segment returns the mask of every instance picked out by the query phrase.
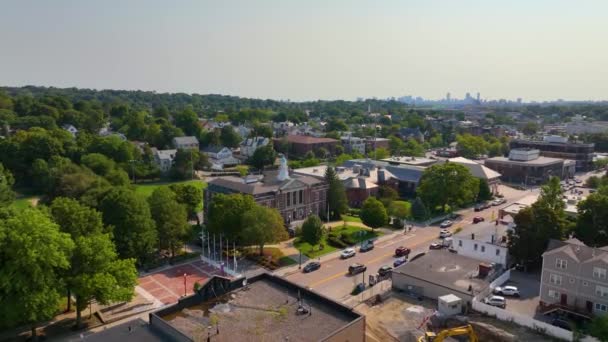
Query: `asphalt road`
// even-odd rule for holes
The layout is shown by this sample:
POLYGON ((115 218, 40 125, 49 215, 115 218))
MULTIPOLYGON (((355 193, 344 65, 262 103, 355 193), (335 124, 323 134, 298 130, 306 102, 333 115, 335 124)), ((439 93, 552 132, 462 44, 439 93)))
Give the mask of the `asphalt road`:
MULTIPOLYGON (((428 250, 430 243, 440 241, 439 236, 440 229, 438 225, 423 228, 418 227, 404 235, 402 230, 392 234, 388 240, 378 242, 373 250, 363 253, 357 252, 356 256, 345 260, 338 259, 338 252, 335 258, 323 261, 320 269, 307 274, 299 272, 286 276, 286 278, 301 285, 306 286, 333 299, 343 300, 348 298, 352 289, 357 283, 362 282, 364 275, 367 283, 369 273, 376 274, 379 268, 384 265, 392 265, 395 259, 394 251, 397 247, 402 246, 412 249, 412 256, 420 252, 428 250), (367 272, 352 276, 347 274, 348 266, 354 262, 363 264, 367 266, 367 272)), ((508 205, 538 190, 521 191, 501 186, 501 191, 505 196, 507 203, 478 212, 474 212, 473 208, 461 210, 457 212, 460 216, 449 230, 453 231, 461 226, 463 232, 467 233, 467 227, 470 227, 475 216, 482 216, 487 221, 498 216, 498 209, 508 205)))

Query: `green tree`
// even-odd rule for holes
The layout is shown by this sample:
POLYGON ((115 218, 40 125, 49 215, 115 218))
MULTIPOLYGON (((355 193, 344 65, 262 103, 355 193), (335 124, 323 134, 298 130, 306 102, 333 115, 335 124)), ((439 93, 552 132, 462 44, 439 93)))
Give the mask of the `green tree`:
POLYGON ((133 191, 124 187, 115 187, 108 192, 103 198, 100 203, 99 208, 102 213, 104 224, 113 226, 114 240, 119 255, 123 258, 133 258, 137 259, 139 265, 144 265, 157 245, 158 236, 155 227, 155 223, 151 217, 150 209, 147 202, 133 191))
POLYGON ((207 227, 212 234, 222 234, 230 240, 237 241, 241 240, 242 224, 242 218, 243 214, 255 206, 255 202, 252 196, 240 194, 217 194, 209 204, 208 215, 208 220, 207 227))
POLYGON ((597 339, 601 342, 608 342, 608 316, 602 315, 604 316, 596 316, 591 322, 589 326, 589 334, 597 339))
POLYGON ((452 208, 473 202, 479 191, 479 180, 471 175, 470 171, 465 167, 456 163, 445 162, 447 163, 433 165, 425 170, 421 178, 419 187, 417 189, 418 196, 424 201, 426 205, 434 210, 439 208, 443 211, 448 205, 452 208))
POLYGON ((57 312, 62 286, 59 275, 70 268, 70 258, 74 245, 68 234, 60 232, 59 226, 52 221, 49 216, 38 209, 29 208, 5 216, 0 219, 0 259, 2 266, 0 270, 0 296, 2 300, 0 307, 1 326, 7 327, 22 324, 30 325, 32 332, 32 336, 36 337, 36 323, 51 319, 57 312))
POLYGON ((198 136, 199 130, 198 117, 191 107, 187 107, 182 111, 174 114, 174 119, 175 125, 183 131, 186 135, 193 136, 198 136))
POLYGON ((249 162, 253 166, 258 169, 262 170, 265 166, 274 164, 276 157, 276 153, 271 144, 261 147, 257 148, 251 158, 249 162))
POLYGON ((175 193, 177 202, 185 206, 187 210, 189 218, 195 218, 200 226, 199 218, 197 214, 201 207, 203 195, 203 191, 197 187, 191 184, 174 184, 169 187, 175 193))
POLYGON ((7 168, 6 170, 1 162, 0 164, 0 207, 4 207, 10 205, 13 201, 15 199, 15 195, 12 189, 14 183, 14 179, 11 172, 7 168))
POLYGON ((68 310, 69 310, 71 294, 75 296, 77 316, 76 327, 81 327, 81 313, 93 299, 101 304, 108 304, 115 301, 126 301, 131 299, 133 295, 133 289, 136 284, 137 274, 134 259, 122 260, 118 259, 111 236, 103 226, 101 214, 93 209, 87 207, 72 199, 64 198, 56 198, 50 207, 53 220, 60 226, 62 231, 70 235, 75 244, 75 248, 70 260, 71 267, 62 276, 68 291, 68 310))
POLYGON ((576 236, 583 241, 587 245, 600 247, 608 244, 608 194, 606 194, 605 188, 601 188, 601 190, 588 196, 586 199, 578 204, 578 215, 576 225, 576 236))
POLYGON ((539 130, 539 126, 538 123, 534 122, 528 122, 523 126, 522 131, 525 135, 534 135, 539 130))
POLYGON ((175 252, 182 247, 188 235, 189 226, 188 225, 186 208, 176 200, 176 195, 169 187, 159 187, 153 191, 148 201, 152 215, 152 219, 155 221, 159 244, 159 249, 169 249, 173 258, 175 256, 175 252))
POLYGON ((412 213, 412 217, 416 220, 423 220, 427 218, 428 216, 428 211, 424 203, 420 197, 416 197, 416 198, 412 204, 411 213, 412 213))
POLYGON ((479 158, 480 156, 488 153, 488 144, 483 138, 479 136, 475 136, 468 134, 458 135, 456 138, 457 144, 458 142, 457 148, 461 156, 468 158, 479 158))
POLYGON ((378 192, 377 196, 380 201, 382 202, 385 207, 386 208, 390 208, 389 207, 391 203, 399 198, 398 192, 394 189, 392 187, 385 185, 383 185, 378 188, 378 192))
POLYGON ((419 143, 416 139, 411 138, 406 141, 406 142, 402 151, 403 151, 404 155, 408 156, 417 157, 423 157, 425 154, 425 149, 423 145, 419 143))
POLYGON ((390 155, 389 151, 385 148, 379 147, 381 148, 376 148, 375 151, 372 151, 371 154, 374 158, 378 160, 383 159, 390 157, 390 155))
POLYGON ((101 176, 105 176, 115 169, 116 163, 111 159, 102 154, 98 153, 90 153, 82 156, 81 161, 82 165, 87 167, 97 174, 101 176))
POLYGON ((398 156, 402 154, 402 153, 405 148, 405 144, 402 139, 394 135, 392 135, 388 137, 389 141, 389 146, 391 154, 398 156))
POLYGON ((194 177, 194 167, 195 161, 199 160, 199 151, 187 150, 179 149, 176 154, 173 161, 173 165, 171 169, 171 178, 178 180, 193 179, 194 177))
POLYGON ((233 127, 229 125, 225 125, 227 126, 222 127, 220 134, 220 140, 223 146, 229 147, 230 148, 234 148, 238 147, 242 140, 242 139, 239 134, 235 131, 233 127))
POLYGON ((381 227, 385 225, 388 221, 388 217, 387 212, 383 204, 379 201, 372 197, 369 197, 364 203, 359 215, 363 223, 373 229, 381 227))
POLYGON ((557 214, 562 217, 564 216, 565 203, 562 198, 562 189, 560 183, 560 179, 554 176, 549 178, 549 180, 545 184, 541 186, 541 193, 539 199, 540 202, 549 206, 552 210, 556 211, 557 214))
POLYGON ((258 205, 257 204, 242 214, 242 237, 244 242, 250 244, 259 246, 260 250, 260 255, 263 255, 263 248, 265 244, 278 242, 287 239, 287 232, 284 226, 282 217, 276 209, 258 205))
POLYGON ((314 246, 320 242, 323 234, 323 228, 321 220, 317 215, 311 215, 305 220, 302 226, 302 236, 303 240, 314 246))
POLYGON ((325 173, 325 180, 329 186, 327 194, 327 200, 330 216, 330 218, 335 220, 341 218, 341 215, 347 211, 348 207, 345 189, 343 184, 339 179, 333 167, 328 166, 325 173))
POLYGON ((405 201, 394 201, 390 204, 389 211, 390 215, 395 217, 401 220, 404 220, 411 216, 411 205, 409 202, 405 201))
POLYGON ((479 184, 479 189, 477 197, 478 200, 483 201, 490 200, 492 197, 492 193, 488 184, 487 180, 483 179, 480 179, 479 184))

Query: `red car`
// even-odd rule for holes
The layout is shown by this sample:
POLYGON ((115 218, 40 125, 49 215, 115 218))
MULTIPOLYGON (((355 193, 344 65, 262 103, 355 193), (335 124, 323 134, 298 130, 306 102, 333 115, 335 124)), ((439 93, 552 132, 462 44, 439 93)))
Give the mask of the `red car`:
POLYGON ((401 246, 397 248, 396 248, 395 252, 395 256, 398 257, 408 256, 410 253, 412 251, 408 248, 401 246))
POLYGON ((485 221, 486 220, 482 217, 478 216, 473 218, 473 222, 474 224, 485 221))

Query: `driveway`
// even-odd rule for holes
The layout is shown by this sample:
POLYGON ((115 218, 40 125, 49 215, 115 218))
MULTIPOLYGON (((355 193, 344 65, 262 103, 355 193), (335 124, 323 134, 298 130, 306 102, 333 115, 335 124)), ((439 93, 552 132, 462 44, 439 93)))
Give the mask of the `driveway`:
POLYGON ((503 285, 512 285, 517 287, 520 292, 520 298, 512 297, 505 297, 507 300, 507 305, 506 310, 530 317, 535 317, 537 313, 536 310, 539 303, 540 273, 525 273, 514 270, 512 270, 510 280, 503 285))

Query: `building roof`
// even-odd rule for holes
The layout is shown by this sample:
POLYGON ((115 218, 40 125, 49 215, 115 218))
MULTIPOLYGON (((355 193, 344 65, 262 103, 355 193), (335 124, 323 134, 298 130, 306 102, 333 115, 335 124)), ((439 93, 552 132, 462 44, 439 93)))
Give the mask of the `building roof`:
POLYGON ((141 319, 136 319, 114 326, 110 328, 90 335, 86 335, 85 341, 100 342, 113 341, 154 342, 156 341, 161 342, 168 341, 167 337, 156 331, 145 321, 141 319))
POLYGON ((507 236, 507 233, 509 229, 508 225, 500 224, 496 225, 496 221, 493 222, 487 221, 476 224, 472 224, 467 227, 467 233, 461 231, 453 235, 456 238, 472 240, 474 236, 474 240, 483 242, 488 243, 492 243, 498 245, 505 245, 501 242, 503 236, 507 236))
POLYGON ((465 166, 471 173, 474 177, 489 180, 500 178, 501 174, 475 161, 466 158, 460 157, 457 157, 448 159, 449 162, 456 163, 465 166))
POLYGON ((344 184, 345 188, 350 189, 371 189, 378 188, 378 185, 377 185, 369 180, 365 177, 353 177, 344 182, 344 184))
POLYGON ((495 157, 486 159, 486 163, 489 162, 495 162, 507 164, 524 165, 528 165, 541 166, 564 162, 564 159, 554 158, 541 156, 535 159, 526 161, 518 160, 513 160, 506 157, 495 157))
POLYGON ((199 142, 196 137, 192 136, 186 136, 182 137, 175 137, 174 139, 175 143, 181 145, 185 144, 189 145, 194 144, 198 144, 199 142))
POLYGON ((407 165, 391 165, 387 162, 368 159, 353 159, 355 160, 350 160, 343 163, 343 166, 352 168, 355 165, 359 165, 370 168, 373 167, 382 167, 386 170, 390 172, 394 177, 400 181, 418 183, 426 167, 407 165))
POLYGON ((394 164, 401 164, 421 166, 425 166, 439 162, 437 159, 433 159, 422 157, 400 156, 394 156, 380 160, 394 164))
POLYGON ((447 295, 446 295, 438 297, 438 300, 442 301, 449 304, 449 303, 453 303, 458 302, 463 300, 459 297, 453 294, 449 294, 447 295))
MULTIPOLYGON (((323 341, 344 329, 348 328, 365 318, 345 306, 314 292, 279 277, 264 273, 247 279, 247 285, 243 285, 243 278, 230 281, 215 277, 210 279, 197 294, 189 297, 177 304, 160 310, 151 315, 156 319, 151 319, 152 325, 162 322, 163 330, 173 332, 175 336, 186 337, 196 341, 206 339, 208 335, 206 327, 210 326, 211 341, 221 342, 228 341, 251 341, 255 340, 274 341, 323 341), (219 324, 219 335, 211 321, 210 313, 217 317, 219 324), (309 311, 303 314, 298 312, 299 306, 309 311)), ((358 328, 359 337, 363 340, 364 328, 358 328)))
POLYGON ((550 241, 548 248, 542 255, 544 257, 555 253, 562 252, 566 254, 574 260, 578 262, 586 263, 601 260, 608 263, 608 246, 597 248, 591 247, 586 245, 581 241, 575 238, 571 238, 565 241, 551 240, 550 241))
MULTIPOLYGON (((350 167, 340 166, 336 167, 336 176, 342 181, 346 182, 353 178, 364 176, 368 181, 377 184, 378 182, 378 173, 379 169, 377 167, 371 168, 361 165, 365 172, 356 171, 354 167, 350 167)), ((317 166, 295 169, 292 171, 296 174, 305 175, 324 179, 327 168, 327 165, 321 165, 317 166)), ((390 171, 384 169, 384 179, 388 180, 392 178, 397 179, 390 171)))
POLYGON ((328 143, 336 143, 339 141, 334 139, 328 138, 319 138, 311 136, 301 135, 288 135, 287 134, 286 139, 289 143, 307 144, 328 143))
POLYGON ((166 150, 156 150, 156 154, 159 159, 173 159, 175 156, 178 150, 176 149, 170 149, 166 150))
POLYGON ((290 188, 295 188, 313 185, 323 183, 324 180, 309 176, 297 175, 290 175, 290 179, 282 181, 277 180, 277 171, 269 171, 264 173, 264 176, 259 178, 259 182, 254 180, 248 184, 244 178, 233 176, 218 177, 209 182, 209 186, 217 186, 229 189, 235 192, 253 195, 279 191, 290 188))
POLYGON ((217 153, 224 149, 225 147, 223 146, 215 145, 213 146, 209 146, 205 147, 202 151, 208 153, 217 153))
POLYGON ((268 138, 259 136, 259 137, 250 138, 243 140, 240 145, 243 146, 255 146, 259 147, 268 144, 269 140, 268 138))
POLYGON ((520 211, 530 206, 536 202, 541 194, 535 193, 537 194, 531 194, 524 197, 515 202, 504 207, 500 209, 503 212, 512 216, 516 215, 520 211))
POLYGON ((469 285, 477 292, 485 288, 489 285, 488 280, 477 278, 480 261, 475 259, 452 253, 446 250, 428 250, 424 255, 402 265, 393 270, 393 274, 401 274, 433 283, 458 292, 470 294, 469 285))

